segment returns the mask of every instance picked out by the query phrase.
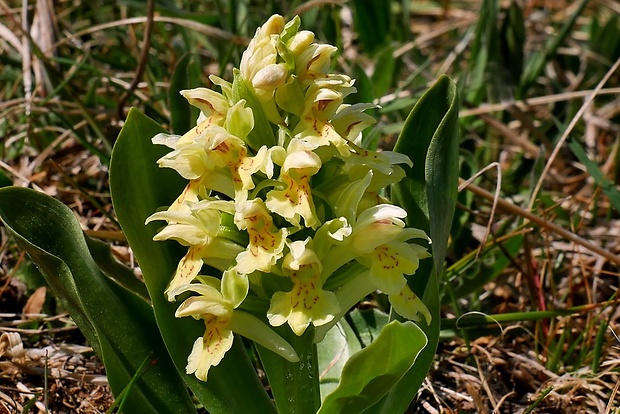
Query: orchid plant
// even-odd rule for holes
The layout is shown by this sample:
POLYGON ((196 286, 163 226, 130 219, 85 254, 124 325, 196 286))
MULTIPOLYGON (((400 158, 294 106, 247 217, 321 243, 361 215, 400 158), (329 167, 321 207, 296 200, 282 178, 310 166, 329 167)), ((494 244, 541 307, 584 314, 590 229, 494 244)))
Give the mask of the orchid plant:
POLYGON ((376 121, 366 112, 376 105, 346 101, 357 90, 348 75, 331 72, 336 47, 316 42, 314 33, 301 29, 299 16, 288 21, 276 14, 255 32, 230 82, 213 75, 208 78, 219 91, 199 86, 179 92, 200 112, 195 126, 182 135, 171 134, 135 109, 131 111, 113 151, 110 176, 112 196, 118 219, 139 263, 148 291, 117 265, 106 267, 106 247, 73 229, 71 252, 45 244, 34 234, 45 222, 56 231, 67 231, 72 214, 41 195, 20 189, 0 190, 0 215, 46 274, 48 280, 105 363, 113 390, 117 395, 130 384, 125 396, 127 412, 195 412, 196 404, 186 389, 211 413, 292 413, 401 412, 406 409, 430 366, 439 333, 437 279, 441 271, 456 194, 456 94, 454 84, 444 76, 421 98, 406 122, 394 152, 364 147, 363 132, 376 121), (44 215, 41 225, 29 225, 6 206, 16 196, 44 215), (376 307, 363 311, 354 306, 366 298, 384 296, 389 304, 389 316, 376 307), (158 361, 145 372, 135 375, 145 357, 158 361))

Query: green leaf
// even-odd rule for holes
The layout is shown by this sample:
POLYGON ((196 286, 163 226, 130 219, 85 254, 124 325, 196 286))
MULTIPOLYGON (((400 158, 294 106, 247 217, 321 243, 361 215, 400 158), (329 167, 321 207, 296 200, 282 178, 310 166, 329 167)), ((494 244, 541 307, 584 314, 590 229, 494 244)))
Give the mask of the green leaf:
POLYGON ((458 170, 458 95, 455 83, 448 76, 443 76, 420 98, 409 115, 394 149, 409 156, 413 162, 413 168, 405 168, 407 176, 400 182, 391 186, 392 200, 407 210, 407 226, 420 228, 428 232, 433 242, 430 248, 433 256, 432 260, 423 260, 415 275, 409 278, 408 282, 413 291, 422 298, 432 315, 431 326, 421 326, 428 337, 429 343, 411 369, 383 401, 376 405, 370 412, 392 413, 403 412, 412 400, 432 363, 439 337, 439 309, 440 305, 438 281, 443 269, 457 197, 458 170))
POLYGON ((25 188, 8 187, 0 190, 0 214, 6 226, 15 236, 20 245, 28 252, 35 264, 40 267, 49 285, 59 299, 63 302, 86 337, 103 359, 113 393, 118 395, 131 380, 143 360, 152 353, 156 365, 136 383, 126 402, 127 412, 156 413, 192 412, 193 404, 179 376, 174 374, 174 369, 159 335, 151 307, 144 301, 107 278, 99 269, 90 254, 82 231, 71 210, 58 201, 44 194, 25 188))
POLYGON ((254 127, 247 137, 247 143, 252 149, 256 151, 263 145, 271 147, 276 145, 276 141, 275 136, 260 101, 252 89, 243 78, 240 72, 236 71, 232 85, 233 93, 233 100, 236 102, 242 99, 246 99, 246 105, 252 109, 255 123, 254 127))
POLYGON ((191 106, 187 100, 179 93, 182 90, 194 88, 201 84, 201 78, 200 55, 193 53, 186 53, 177 63, 171 76, 170 87, 168 91, 169 105, 171 109, 171 128, 173 133, 182 135, 191 129, 195 124, 199 112, 198 108, 191 106))
POLYGON ((87 236, 85 238, 89 251, 99 268, 106 276, 143 299, 150 305, 150 299, 145 284, 138 279, 134 274, 132 270, 119 262, 114 258, 110 244, 105 243, 87 236))
POLYGON ((395 146, 394 150, 409 156, 413 163, 413 168, 405 167, 406 177, 391 187, 392 200, 408 211, 407 222, 408 226, 421 228, 429 233, 433 242, 432 246, 433 260, 436 271, 442 272, 452 220, 456 203, 458 175, 458 99, 455 83, 448 76, 441 76, 436 82, 420 99, 411 111, 395 146))
POLYGON ((381 332, 378 338, 371 344, 351 357, 343 368, 340 382, 336 390, 326 397, 319 411, 320 414, 331 413, 350 413, 361 412, 384 396, 401 378, 410 369, 420 352, 427 345, 427 338, 423 331, 414 323, 409 321, 402 323, 398 321, 391 321, 381 332))
POLYGON ((389 316, 375 308, 364 310, 356 309, 355 309, 349 313, 348 317, 350 318, 352 325, 356 332, 359 340, 363 347, 370 345, 380 334, 382 329, 389 323, 389 316))
POLYGON ((372 414, 379 413, 384 414, 403 413, 411 403, 419 388, 423 382, 433 362, 439 340, 439 336, 441 328, 439 291, 438 279, 435 272, 432 272, 424 293, 423 300, 427 307, 432 317, 430 326, 421 322, 421 329, 427 337, 428 343, 418 356, 413 365, 398 383, 393 388, 387 396, 368 410, 364 411, 365 414, 372 414))
POLYGON ((296 336, 288 326, 275 329, 295 350, 299 356, 300 362, 289 362, 266 348, 257 345, 257 349, 275 399, 279 413, 314 414, 320 405, 319 370, 317 359, 317 349, 313 342, 314 334, 314 328, 307 329, 302 336, 296 336))
POLYGON ((185 368, 194 340, 204 334, 204 324, 191 318, 175 318, 174 313, 178 304, 167 302, 163 293, 173 274, 184 249, 175 242, 155 242, 151 240, 160 227, 155 223, 144 226, 146 218, 163 206, 169 206, 182 191, 186 182, 175 171, 159 168, 156 161, 169 150, 151 143, 151 138, 164 130, 160 125, 137 110, 132 108, 114 147, 110 173, 110 185, 114 207, 120 224, 140 266, 152 301, 158 325, 167 348, 177 369, 187 385, 211 414, 230 413, 274 413, 274 407, 257 377, 242 344, 237 340, 220 365, 211 369, 206 383, 200 381, 193 376, 185 374, 185 368))
POLYGON ((329 394, 334 391, 337 386, 341 376, 342 370, 350 357, 362 349, 360 342, 352 328, 345 319, 341 319, 333 328, 329 330, 325 337, 317 346, 318 359, 320 375, 320 388, 322 400, 329 394))

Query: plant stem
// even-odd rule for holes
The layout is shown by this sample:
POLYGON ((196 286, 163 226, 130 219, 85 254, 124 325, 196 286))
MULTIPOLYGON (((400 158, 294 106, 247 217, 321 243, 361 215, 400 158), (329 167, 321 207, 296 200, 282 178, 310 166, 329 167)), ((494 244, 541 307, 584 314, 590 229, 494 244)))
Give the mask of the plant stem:
POLYGON ((316 346, 313 342, 314 334, 314 329, 310 326, 302 336, 297 336, 286 326, 277 331, 291 344, 298 354, 300 361, 295 363, 289 362, 265 348, 257 346, 258 351, 270 384, 279 413, 304 414, 315 414, 320 405, 320 395, 318 365, 316 346))

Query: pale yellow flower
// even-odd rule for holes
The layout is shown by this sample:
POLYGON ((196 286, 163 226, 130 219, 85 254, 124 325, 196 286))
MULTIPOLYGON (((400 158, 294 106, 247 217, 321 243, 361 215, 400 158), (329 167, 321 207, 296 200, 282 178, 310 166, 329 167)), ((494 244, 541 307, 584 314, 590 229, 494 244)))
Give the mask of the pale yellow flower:
POLYGON ((246 250, 240 253, 236 258, 237 264, 236 269, 241 273, 248 274, 257 270, 263 272, 269 273, 271 269, 283 255, 283 251, 287 234, 286 228, 278 229, 273 223, 273 219, 261 199, 253 199, 236 204, 236 209, 234 217, 235 222, 239 229, 243 230, 247 230, 249 238, 249 244, 246 250))
POLYGON ((321 160, 308 145, 298 139, 292 139, 284 155, 281 151, 274 154, 274 159, 278 164, 282 165, 279 180, 286 185, 286 189, 273 189, 267 195, 266 205, 268 209, 284 218, 294 225, 299 227, 302 216, 306 227, 315 228, 320 224, 315 208, 311 191, 310 180, 312 176, 318 172, 321 166, 321 160))
POLYGON ((299 122, 292 134, 297 138, 307 142, 315 148, 332 145, 337 149, 341 156, 347 157, 351 151, 348 140, 338 133, 331 121, 341 106, 345 97, 355 90, 349 77, 345 75, 332 75, 313 82, 305 93, 305 106, 299 122))
POLYGON ((290 252, 286 256, 282 267, 285 274, 290 277, 293 282, 293 289, 289 292, 276 292, 271 299, 271 305, 267 313, 270 324, 277 327, 287 322, 295 334, 299 336, 303 334, 309 325, 320 326, 332 321, 334 317, 340 310, 336 296, 333 292, 323 290, 321 276, 322 266, 312 247, 311 238, 301 241, 296 241, 289 243, 290 252))
POLYGON ((199 277, 200 283, 184 284, 175 288, 172 293, 175 297, 186 292, 196 292, 199 296, 192 296, 184 301, 176 311, 175 316, 180 317, 190 316, 196 319, 202 319, 205 324, 205 334, 196 340, 189 356, 186 370, 187 374, 193 374, 202 381, 206 381, 210 368, 219 364, 233 344, 233 332, 238 333, 275 352, 291 362, 295 362, 299 360, 293 348, 259 319, 247 313, 235 309, 243 302, 248 293, 249 284, 246 276, 239 274, 234 268, 224 272, 221 282, 217 279, 212 277, 199 277))
POLYGON ((214 200, 204 200, 197 203, 189 203, 190 213, 168 211, 156 212, 147 219, 146 224, 156 220, 164 220, 169 223, 155 236, 153 240, 176 240, 181 244, 189 247, 187 254, 180 260, 173 278, 165 292, 169 300, 173 301, 175 296, 173 293, 177 287, 191 282, 199 273, 204 263, 222 270, 228 268, 244 248, 226 239, 217 236, 221 222, 222 210, 229 210, 235 207, 226 201, 214 200))

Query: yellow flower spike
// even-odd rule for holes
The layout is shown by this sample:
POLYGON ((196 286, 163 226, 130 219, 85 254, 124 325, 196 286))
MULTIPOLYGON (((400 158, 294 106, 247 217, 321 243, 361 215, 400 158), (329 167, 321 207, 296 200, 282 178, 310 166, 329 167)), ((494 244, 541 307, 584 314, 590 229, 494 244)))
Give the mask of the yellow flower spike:
POLYGON ((321 276, 322 266, 312 247, 311 238, 302 241, 296 241, 289 243, 290 252, 285 258, 282 266, 284 273, 290 277, 293 282, 293 289, 289 292, 277 292, 272 296, 271 305, 267 313, 268 320, 272 326, 280 326, 287 322, 296 336, 301 336, 311 323, 315 326, 320 326, 329 323, 340 310, 336 295, 332 292, 323 290, 321 276))
POLYGON ((235 223, 240 230, 247 230, 249 237, 249 244, 246 250, 241 252, 237 257, 237 272, 244 274, 248 274, 258 270, 262 272, 269 273, 272 267, 283 255, 283 251, 287 234, 286 228, 280 229, 276 228, 274 224, 271 216, 261 199, 252 199, 241 203, 237 203, 234 217, 235 223))
POLYGON ((279 180, 286 184, 285 190, 271 190, 267 195, 266 205, 269 210, 281 216, 297 227, 300 227, 300 217, 304 218, 305 226, 315 229, 320 223, 317 217, 311 191, 310 178, 319 171, 321 164, 320 158, 311 149, 307 144, 296 139, 292 139, 286 151, 286 157, 283 161, 279 180))

